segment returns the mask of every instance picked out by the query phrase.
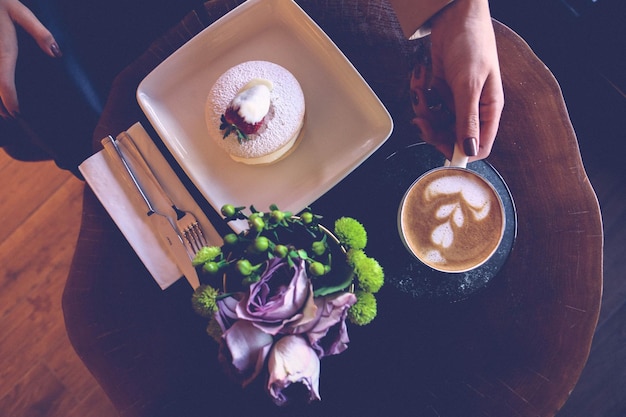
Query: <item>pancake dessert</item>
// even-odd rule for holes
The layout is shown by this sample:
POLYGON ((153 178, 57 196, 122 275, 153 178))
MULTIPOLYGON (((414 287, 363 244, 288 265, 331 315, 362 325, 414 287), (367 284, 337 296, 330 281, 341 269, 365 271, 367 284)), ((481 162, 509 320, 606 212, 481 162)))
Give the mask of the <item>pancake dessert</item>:
POLYGON ((210 90, 205 107, 205 117, 210 138, 235 161, 252 165, 271 164, 287 156, 297 145, 304 122, 305 108, 304 96, 299 83, 289 71, 277 64, 265 61, 247 61, 233 67, 220 76, 210 90))

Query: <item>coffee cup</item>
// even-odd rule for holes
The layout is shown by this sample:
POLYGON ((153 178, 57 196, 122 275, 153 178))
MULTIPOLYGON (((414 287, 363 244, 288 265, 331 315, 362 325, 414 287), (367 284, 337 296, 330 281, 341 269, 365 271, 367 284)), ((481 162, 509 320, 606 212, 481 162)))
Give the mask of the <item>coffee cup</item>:
POLYGON ((466 168, 468 158, 456 147, 452 160, 444 166, 433 169, 420 176, 408 189, 402 199, 398 212, 398 227, 401 238, 408 251, 422 263, 435 270, 446 273, 460 273, 469 271, 479 267, 489 260, 499 246, 505 231, 505 211, 501 198, 491 183, 479 174, 466 168))

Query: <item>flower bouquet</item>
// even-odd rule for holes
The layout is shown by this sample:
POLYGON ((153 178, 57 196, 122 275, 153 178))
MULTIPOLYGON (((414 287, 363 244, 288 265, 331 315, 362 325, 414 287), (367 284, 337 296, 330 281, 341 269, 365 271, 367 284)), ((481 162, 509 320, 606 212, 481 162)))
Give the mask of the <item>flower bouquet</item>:
POLYGON ((201 283, 192 296, 193 311, 210 320, 206 331, 220 343, 219 358, 228 374, 244 387, 264 373, 267 378, 267 391, 277 405, 288 403, 291 384, 304 385, 308 401, 320 400, 319 387, 320 361, 323 357, 341 353, 348 348, 347 320, 357 325, 367 325, 377 314, 375 294, 383 284, 383 270, 377 261, 364 253, 368 235, 363 226, 353 218, 343 217, 335 221, 333 233, 319 223, 321 217, 307 210, 296 217, 271 205, 268 212, 259 212, 251 205, 249 216, 243 212, 247 208, 224 205, 221 211, 227 221, 246 220, 249 228, 239 234, 232 233, 224 236, 222 247, 203 247, 192 261, 196 267, 202 268, 201 283))

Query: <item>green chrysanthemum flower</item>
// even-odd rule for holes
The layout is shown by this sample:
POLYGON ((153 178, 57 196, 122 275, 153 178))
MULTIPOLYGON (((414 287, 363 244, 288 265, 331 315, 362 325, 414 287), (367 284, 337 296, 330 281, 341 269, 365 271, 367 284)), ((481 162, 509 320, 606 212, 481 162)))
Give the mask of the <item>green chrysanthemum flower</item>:
POLYGON ((347 217, 341 217, 335 223, 335 228, 334 230, 337 237, 342 244, 352 249, 364 249, 367 243, 367 234, 363 225, 353 218, 347 217))
POLYGON ((201 265, 207 262, 212 261, 218 257, 222 253, 220 246, 211 246, 209 247, 205 246, 198 251, 191 263, 195 266, 201 265))
POLYGON ((208 318, 212 317, 213 315, 218 309, 216 302, 216 298, 219 294, 218 290, 208 285, 200 285, 194 292, 191 300, 193 309, 195 313, 203 317, 208 318))
POLYGON ((379 291, 384 282, 384 272, 378 261, 373 258, 367 257, 359 259, 354 268, 358 279, 359 287, 365 291, 375 293, 379 291))
POLYGON ((361 260, 367 258, 367 256, 363 250, 361 249, 349 249, 346 254, 346 259, 348 263, 348 264, 354 268, 361 260))
POLYGON ((220 343, 221 339, 223 333, 221 328, 217 321, 213 317, 209 322, 206 329, 207 334, 212 338, 218 343, 220 343))
POLYGON ((361 325, 362 326, 370 323, 377 315, 377 302, 375 296, 369 292, 361 291, 357 291, 355 294, 357 298, 356 302, 348 311, 348 317, 351 322, 357 325, 361 325))

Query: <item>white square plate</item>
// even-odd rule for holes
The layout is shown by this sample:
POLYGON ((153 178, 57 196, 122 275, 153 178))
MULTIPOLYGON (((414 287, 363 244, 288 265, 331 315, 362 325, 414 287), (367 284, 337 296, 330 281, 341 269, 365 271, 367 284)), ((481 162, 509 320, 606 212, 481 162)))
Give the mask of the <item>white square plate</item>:
POLYGON ((387 110, 361 76, 338 48, 307 14, 291 0, 248 0, 205 29, 156 67, 140 84, 137 91, 138 102, 151 123, 177 161, 216 211, 226 202, 240 207, 252 205, 264 211, 274 202, 281 209, 296 213, 307 207, 350 173, 386 141, 393 129, 393 122, 387 110), (205 101, 210 89, 219 76, 233 66, 248 60, 265 60, 279 64, 291 72, 300 82, 305 96, 306 113, 303 136, 299 145, 288 157, 272 165, 250 166, 235 162, 209 139, 204 116, 205 101))

